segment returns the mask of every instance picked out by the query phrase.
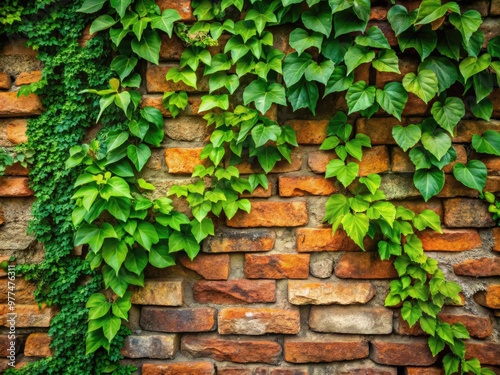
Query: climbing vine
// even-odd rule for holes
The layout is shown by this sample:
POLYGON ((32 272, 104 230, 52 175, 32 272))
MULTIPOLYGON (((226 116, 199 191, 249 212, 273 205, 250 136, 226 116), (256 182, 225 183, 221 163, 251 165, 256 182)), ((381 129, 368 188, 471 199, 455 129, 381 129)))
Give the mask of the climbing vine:
MULTIPOLYGON (((475 10, 462 11, 458 3, 424 0, 415 11, 393 3, 386 16, 398 40, 394 47, 376 25, 368 27, 371 5, 370 0, 252 0, 192 1, 196 23, 184 24, 176 10, 161 10, 153 0, 84 0, 74 17, 97 13, 89 32, 98 34, 90 43, 110 43, 115 55, 98 80, 90 80, 69 91, 86 106, 76 113, 106 125, 98 138, 87 145, 75 145, 83 133, 76 132, 61 152, 71 147, 64 172, 58 166, 53 170, 74 182, 73 208, 66 193, 63 201, 72 209, 71 220, 76 230, 75 245, 88 245, 87 263, 77 263, 81 274, 102 275, 106 291, 98 293, 100 276, 94 277, 95 287, 86 289, 89 322, 86 337, 86 354, 102 356, 101 347, 112 353, 131 305, 129 285, 143 286, 145 268, 148 263, 160 268, 173 265, 175 252, 184 251, 192 259, 198 254, 201 242, 214 233, 213 215, 232 218, 238 210, 249 212, 252 205, 241 194, 251 193, 259 186, 268 187, 267 175, 280 160, 291 162, 292 150, 298 144, 292 127, 279 125, 274 114, 277 107, 291 105, 293 111, 308 109, 314 115, 320 95, 344 93, 348 112, 333 112, 321 150, 332 150, 337 157, 328 163, 325 174, 353 192, 351 197, 336 193, 327 200, 325 218, 334 232, 341 227, 363 250, 366 237, 377 238, 380 259, 393 259, 399 278, 391 281, 386 306, 401 306, 401 317, 412 326, 418 323, 429 336, 429 346, 433 356, 449 348, 442 361, 446 374, 458 373, 493 374, 475 359, 466 360, 464 340, 470 337, 462 323, 448 324, 437 317, 445 303, 459 303, 460 285, 447 280, 435 261, 424 253, 418 232, 428 228, 442 233, 439 216, 429 209, 418 214, 386 201, 380 175, 358 176, 363 150, 372 146, 369 136, 353 132, 352 119, 383 113, 401 120, 410 93, 431 106, 430 115, 419 124, 397 125, 391 130, 395 141, 408 154, 416 169, 412 180, 426 202, 441 191, 445 181, 443 168, 457 159, 451 140, 461 119, 468 114, 489 121, 494 108, 488 96, 500 81, 500 37, 491 38, 484 51, 485 34, 480 30, 482 16, 475 10), (162 112, 152 107, 140 108, 141 59, 158 65, 162 33, 177 35, 185 45, 178 67, 170 68, 165 79, 197 90, 203 78, 208 84, 208 94, 202 97, 199 112, 209 112, 202 118, 214 129, 200 156, 204 163, 194 168, 192 184, 173 187, 168 194, 186 198, 194 218, 174 210, 170 198, 149 199, 154 185, 139 176, 151 155, 151 147, 159 147, 164 137, 162 112), (368 62, 376 71, 395 74, 395 79, 381 88, 357 78, 357 68, 368 62), (293 23, 288 43, 294 51, 287 54, 274 47, 274 36, 266 27, 293 23), (420 61, 416 72, 408 73, 398 82, 400 52, 416 53, 420 61), (223 50, 213 55, 206 48, 217 45, 222 35, 228 38, 223 50), (249 161, 254 173, 243 177, 236 166, 249 161), (110 117, 121 119, 111 126, 110 117), (108 86, 102 89, 104 76, 108 86)), ((466 164, 455 162, 452 175, 464 185, 479 192, 490 204, 490 211, 498 216, 499 206, 494 195, 484 191, 488 171, 481 160, 471 160, 466 164)), ((500 133, 490 130, 472 138, 472 148, 478 153, 500 155, 500 133)), ((174 118, 188 106, 186 91, 165 92, 162 103, 174 118)), ((62 216, 67 249, 72 235, 68 220, 62 216)), ((25 267, 26 274, 36 275, 36 267, 25 267)), ((45 147, 30 140, 34 150, 45 147)), ((14 11, 6 24, 19 18, 14 11)), ((38 237, 52 235, 47 228, 38 237)), ((47 86, 42 85, 36 92, 43 93, 47 86)), ((38 210, 47 202, 39 199, 38 210)), ((56 288, 42 298, 52 297, 56 288)), ((12 163, 7 154, 0 157, 12 163)))

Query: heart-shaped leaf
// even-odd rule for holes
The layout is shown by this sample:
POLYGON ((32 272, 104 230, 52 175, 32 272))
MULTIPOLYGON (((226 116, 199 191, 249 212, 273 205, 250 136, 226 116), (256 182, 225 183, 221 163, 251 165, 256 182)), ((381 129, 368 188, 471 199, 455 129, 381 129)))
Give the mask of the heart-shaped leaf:
POLYGON ((471 160, 465 165, 462 163, 455 163, 453 170, 453 174, 457 180, 469 188, 479 190, 477 191, 482 192, 485 186, 487 178, 487 168, 484 163, 478 160, 471 160))
POLYGON ((416 75, 412 72, 406 74, 404 78, 402 83, 404 88, 409 92, 413 93, 422 99, 426 104, 435 96, 438 91, 438 80, 436 75, 433 71, 424 69, 422 70, 416 75))

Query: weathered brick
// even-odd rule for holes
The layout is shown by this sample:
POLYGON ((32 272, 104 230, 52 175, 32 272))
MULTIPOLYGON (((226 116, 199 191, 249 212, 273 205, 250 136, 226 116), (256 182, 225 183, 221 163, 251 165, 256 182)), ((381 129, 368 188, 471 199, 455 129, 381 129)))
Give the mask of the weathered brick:
MULTIPOLYGON (((477 198, 479 195, 478 191, 467 187, 460 182, 451 174, 445 174, 445 183, 443 189, 438 193, 437 198, 447 198, 464 197, 477 198)), ((494 190, 488 188, 488 180, 486 185, 485 190, 489 191, 494 192, 494 190)))
POLYGON ((462 251, 471 250, 481 246, 482 245, 482 241, 477 230, 473 229, 444 229, 442 234, 429 229, 421 232, 418 235, 422 242, 423 249, 426 251, 462 251))
POLYGON ((165 359, 174 358, 178 350, 179 344, 179 339, 178 335, 172 334, 155 334, 148 333, 144 334, 127 336, 124 342, 124 346, 121 350, 122 355, 127 358, 144 358, 165 359))
POLYGON ((388 12, 386 8, 381 6, 373 6, 370 11, 370 20, 375 20, 382 21, 387 19, 387 12, 388 12))
POLYGON ((8 302, 8 295, 9 290, 15 294, 15 300, 16 304, 33 304, 36 302, 34 297, 34 293, 38 286, 34 283, 30 282, 23 278, 17 278, 14 284, 12 284, 5 282, 0 283, 0 303, 3 304, 8 302), (12 289, 12 285, 15 285, 15 290, 12 289))
POLYGON ((483 306, 494 309, 500 309, 500 285, 489 285, 485 291, 481 291, 475 294, 474 298, 477 302, 483 306))
POLYGON ((215 320, 216 310, 212 308, 172 308, 144 307, 142 310, 140 324, 143 329, 151 331, 157 331, 174 333, 179 332, 205 332, 215 330, 215 320))
POLYGON ((27 337, 24 349, 24 356, 35 357, 47 357, 54 354, 50 347, 51 341, 51 337, 46 333, 36 332, 38 333, 32 333, 27 337))
MULTIPOLYGON (((296 232, 296 244, 298 252, 309 252, 332 251, 357 251, 361 250, 347 235, 345 231, 341 229, 337 230, 333 236, 331 228, 298 228, 296 232)), ((369 248, 370 244, 368 240, 365 243, 365 248, 369 248)))
POLYGON ((218 334, 260 335, 268 333, 287 334, 297 334, 300 330, 300 317, 299 310, 282 309, 272 308, 225 308, 219 311, 218 318, 218 334))
POLYGON ((493 241, 493 250, 496 252, 500 252, 500 228, 494 228, 492 229, 493 241))
POLYGON ((474 227, 478 228, 485 227, 494 227, 496 224, 488 210, 488 203, 478 199, 456 198, 451 199, 444 200, 444 222, 447 227, 474 227))
POLYGON ((413 93, 408 93, 408 99, 402 114, 403 117, 428 115, 431 105, 427 104, 421 99, 413 93))
POLYGON ((5 335, 0 335, 0 352, 3 353, 3 357, 10 356, 11 354, 13 355, 19 353, 19 352, 21 348, 21 338, 19 335, 15 335, 15 337, 10 336, 10 339, 8 334, 3 334, 5 335))
POLYGON ((31 94, 27 96, 17 96, 17 92, 0 92, 0 117, 12 117, 27 116, 38 115, 42 113, 43 109, 41 102, 38 96, 34 94, 31 94))
POLYGON ((246 192, 241 194, 240 195, 241 198, 268 198, 272 196, 273 194, 273 185, 269 184, 267 189, 261 186, 259 186, 251 193, 246 192))
POLYGON ((162 11, 166 9, 173 9, 177 11, 181 17, 181 21, 195 21, 196 19, 193 14, 193 10, 191 6, 191 0, 178 0, 174 1, 168 0, 156 0, 156 2, 162 11))
POLYGON ((500 192, 500 176, 488 176, 487 179, 485 187, 485 191, 488 191, 492 193, 496 193, 500 192))
POLYGON ((305 225, 308 221, 307 205, 305 201, 283 202, 268 201, 264 202, 260 201, 252 201, 250 214, 240 210, 233 218, 227 221, 227 225, 231 227, 292 227, 305 225))
POLYGON ((327 130, 326 132, 328 121, 326 120, 292 120, 287 123, 295 130, 297 138, 297 142, 300 144, 315 145, 320 145, 325 139, 327 134, 327 130))
POLYGON ((392 341, 377 339, 371 341, 371 352, 370 357, 374 362, 385 365, 404 366, 428 366, 433 364, 437 359, 431 355, 426 339, 413 339, 410 341, 392 341))
POLYGON ((334 254, 330 253, 326 253, 315 253, 311 254, 310 267, 310 274, 315 277, 322 279, 326 279, 331 277, 333 273, 334 258, 334 254))
MULTIPOLYGON (((292 150, 290 158, 292 163, 290 163, 285 159, 278 161, 274 167, 269 173, 284 173, 297 171, 301 169, 302 165, 302 152, 301 148, 297 148, 292 150)), ((237 165, 236 166, 241 174, 263 173, 263 169, 256 162, 252 163, 244 161, 237 165)))
MULTIPOLYGON (((36 304, 23 305, 21 304, 16 304, 16 309, 15 313, 17 314, 15 321, 15 325, 17 328, 34 327, 46 328, 50 326, 51 319, 56 313, 55 307, 47 307, 44 303, 41 308, 36 304)), ((7 320, 13 317, 8 314, 11 313, 8 305, 0 305, 0 325, 10 327, 10 324, 7 320)))
POLYGON ((175 61, 179 61, 182 54, 185 48, 183 43, 177 35, 173 32, 171 39, 167 34, 163 33, 161 35, 160 58, 160 60, 175 61))
POLYGON ((31 48, 26 46, 27 40, 19 37, 13 38, 9 37, 8 42, 3 44, 0 50, 0 55, 10 55, 8 56, 16 55, 35 56, 37 55, 37 51, 31 48))
POLYGON ((80 47, 85 47, 90 40, 97 34, 95 33, 90 34, 90 28, 91 24, 88 24, 83 30, 77 42, 80 47))
POLYGON ((311 170, 315 173, 325 173, 328 162, 334 159, 338 158, 335 153, 336 152, 330 151, 313 151, 308 154, 308 165, 311 170))
POLYGON ((389 154, 388 150, 386 146, 373 146, 375 147, 363 149, 363 156, 361 162, 349 156, 349 161, 353 161, 359 165, 358 176, 366 176, 370 174, 377 173, 382 173, 386 172, 390 170, 390 161, 389 154))
POLYGON ((182 281, 178 280, 146 280, 143 287, 139 288, 135 288, 131 298, 132 304, 147 305, 176 306, 181 306, 183 302, 182 281))
POLYGON ((40 81, 42 77, 42 71, 38 70, 27 72, 22 72, 16 79, 14 83, 16 86, 27 85, 36 82, 40 81))
POLYGON ((464 276, 481 277, 500 276, 500 257, 485 257, 477 259, 468 259, 460 263, 454 265, 454 271, 456 275, 464 276))
POLYGON ((285 338, 284 347, 284 357, 287 362, 296 363, 308 363, 327 362, 351 360, 364 358, 368 357, 369 353, 368 343, 360 340, 337 339, 320 336, 315 336, 311 338, 285 338))
POLYGON ((166 75, 171 68, 178 68, 178 64, 150 65, 149 64, 146 70, 146 88, 148 93, 159 93, 173 91, 199 92, 208 91, 208 80, 205 76, 204 79, 200 70, 197 74, 198 78, 197 83, 197 89, 187 85, 181 81, 174 83, 172 80, 166 81, 166 75))
POLYGON ((232 367, 234 366, 223 367, 217 366, 217 375, 254 375, 253 373, 253 369, 240 367, 232 367))
MULTIPOLYGON (((413 179, 411 174, 383 174, 380 188, 385 194, 387 200, 416 198, 421 198, 421 193, 414 187, 413 179)), ((353 189, 349 188, 350 191, 354 191, 353 189)))
POLYGON ((252 279, 258 278, 269 279, 279 279, 288 278, 307 279, 309 272, 309 268, 310 254, 284 254, 262 255, 245 254, 244 272, 246 277, 252 279))
POLYGON ((398 372, 396 367, 382 366, 377 365, 369 360, 363 360, 361 361, 348 362, 346 363, 335 367, 336 372, 334 373, 337 375, 397 375, 398 372))
POLYGON ((0 197, 24 197, 33 196, 34 193, 29 186, 29 179, 24 177, 0 177, 0 197))
POLYGON ((414 172, 415 168, 409 156, 409 151, 405 152, 399 147, 393 147, 391 153, 391 170, 394 172, 403 173, 407 173, 414 172))
POLYGON ((15 145, 27 142, 27 138, 26 134, 27 128, 27 120, 23 119, 14 119, 7 125, 6 130, 8 140, 15 145))
MULTIPOLYGON (((492 325, 489 317, 483 317, 470 314, 456 314, 441 312, 438 317, 443 321, 450 324, 461 323, 465 325, 471 337, 482 338, 488 337, 492 332, 492 325)), ((412 336, 427 335, 421 328, 420 324, 417 322, 414 326, 410 328, 407 322, 404 321, 401 316, 398 319, 398 324, 397 333, 401 335, 410 335, 412 336)))
POLYGON ((381 307, 347 306, 313 306, 310 311, 309 318, 309 326, 311 330, 319 332, 339 333, 348 334, 390 334, 392 331, 393 310, 387 308, 381 307))
POLYGON ((269 371, 270 371, 269 375, 309 375, 309 370, 306 368, 299 368, 293 367, 295 368, 270 368, 269 371))
POLYGON ((398 276, 391 260, 380 260, 377 253, 373 252, 354 252, 352 253, 347 253, 342 256, 335 267, 335 276, 342 278, 369 279, 380 279, 395 278, 398 276))
POLYGON ((15 163, 11 166, 7 166, 5 169, 4 174, 6 176, 28 176, 29 174, 29 169, 24 167, 19 163, 15 163))
POLYGON ((238 280, 218 281, 199 281, 194 284, 193 291, 195 301, 202 303, 227 304, 261 303, 276 302, 276 282, 269 280, 256 280, 236 279, 238 280))
POLYGON ((9 89, 11 86, 11 80, 10 76, 6 73, 4 72, 0 72, 0 89, 9 89))
POLYGON ((196 166, 204 163, 204 161, 200 159, 200 155, 202 151, 202 148, 166 148, 165 151, 165 160, 169 173, 176 174, 191 174, 196 166))
POLYGON ((179 258, 181 264, 185 267, 196 272, 207 280, 227 280, 230 272, 230 258, 228 254, 216 254, 212 255, 202 254, 198 254, 193 261, 184 256, 179 258))
POLYGON ((162 97, 161 95, 143 95, 141 98, 140 106, 141 108, 148 107, 152 107, 157 109, 162 113, 163 117, 171 118, 172 116, 170 112, 163 106, 162 97))
POLYGON ((330 195, 338 191, 338 189, 335 183, 332 179, 327 179, 323 177, 315 176, 279 176, 279 195, 285 197, 297 196, 312 195, 330 195))
POLYGON ((277 364, 279 363, 282 350, 281 346, 275 341, 264 339, 244 339, 240 338, 236 339, 222 338, 217 335, 184 335, 181 341, 181 349, 183 353, 189 354, 195 357, 209 357, 217 361, 227 361, 239 363, 249 363, 258 362, 272 364, 277 364))
POLYGON ((458 123, 456 130, 456 136, 452 138, 454 143, 470 143, 474 134, 481 135, 487 130, 500 130, 500 121, 496 120, 485 121, 475 120, 476 121, 468 120, 463 120, 458 123))
POLYGON ((165 119, 164 123, 165 125, 165 132, 168 137, 174 140, 181 141, 207 141, 210 135, 207 129, 206 121, 200 117, 194 116, 181 116, 174 119, 165 119))
POLYGON ((441 219, 443 215, 443 208, 442 201, 436 198, 428 200, 430 201, 425 202, 421 199, 417 200, 412 200, 394 201, 395 206, 402 206, 406 208, 411 210, 417 214, 418 214, 425 210, 431 210, 435 212, 441 219))
POLYGON ((445 374, 444 369, 436 367, 406 367, 406 374, 409 375, 443 375, 445 374))
POLYGON ((206 362, 181 362, 165 364, 149 364, 147 363, 142 366, 142 375, 216 375, 214 364, 208 361, 206 362))
POLYGON ((372 145, 392 145, 396 144, 392 136, 392 128, 397 125, 402 124, 399 120, 393 117, 385 117, 381 118, 377 117, 374 117, 369 119, 363 118, 357 120, 356 125, 356 133, 361 133, 366 135, 370 137, 372 145))
POLYGON ((275 232, 267 229, 251 230, 242 230, 226 229, 223 231, 217 232, 216 235, 208 240, 208 246, 203 250, 210 253, 252 252, 271 251, 274 247, 276 236, 275 232))
POLYGON ((0 225, 4 224, 5 222, 4 213, 2 208, 0 206, 0 225))
POLYGON ((491 3, 490 11, 490 15, 497 16, 499 16, 500 14, 500 0, 492 0, 491 3))
POLYGON ((321 305, 338 304, 343 305, 358 304, 362 304, 366 303, 374 297, 376 292, 375 288, 370 282, 354 282, 350 283, 342 282, 318 282, 310 281, 288 280, 288 298, 289 302, 295 305, 321 305))
POLYGON ((473 342, 469 341, 465 343, 466 354, 465 357, 466 359, 477 358, 482 365, 500 365, 500 344, 495 342, 473 342))

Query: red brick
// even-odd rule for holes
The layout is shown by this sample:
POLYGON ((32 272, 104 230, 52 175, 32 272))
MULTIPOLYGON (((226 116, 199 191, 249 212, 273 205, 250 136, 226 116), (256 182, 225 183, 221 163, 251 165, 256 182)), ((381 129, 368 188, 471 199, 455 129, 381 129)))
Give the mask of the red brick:
POLYGON ((338 189, 332 179, 327 179, 323 177, 315 176, 279 176, 279 190, 280 196, 286 197, 310 195, 330 195, 338 191, 338 189))
MULTIPOLYGON (((489 95, 489 99, 492 101, 493 105, 493 111, 492 115, 495 119, 496 118, 500 117, 500 105, 499 107, 500 101, 500 88, 499 90, 498 88, 493 90, 493 92, 489 95)), ((496 6, 500 11, 500 4, 496 6)), ((499 2, 499 0, 493 0, 493 2, 499 2)), ((498 15, 500 15, 500 12, 499 10, 498 15)), ((493 9, 493 3, 492 5, 492 11, 493 9)))
POLYGON ((473 227, 477 228, 488 227, 493 227, 497 225, 488 211, 488 203, 478 199, 456 198, 452 199, 448 199, 444 201, 444 222, 447 227, 473 227))
POLYGON ((127 358, 148 358, 163 359, 174 358, 178 350, 179 343, 179 339, 178 335, 172 334, 157 334, 145 333, 147 334, 134 335, 130 335, 125 338, 124 346, 121 350, 122 355, 127 358))
POLYGON ((473 229, 444 229, 442 234, 429 229, 419 233, 418 236, 422 241, 423 249, 426 251, 462 251, 471 250, 479 247, 482 245, 482 241, 477 230, 473 229))
POLYGON ((256 362, 272 364, 279 364, 282 350, 280 345, 275 341, 264 339, 246 339, 240 338, 236 339, 222 338, 217 335, 186 335, 182 337, 181 346, 182 352, 197 357, 209 357, 217 361, 227 361, 239 363, 251 363, 256 362))
POLYGON ((197 72, 198 79, 196 89, 183 83, 182 81, 175 83, 171 80, 166 81, 166 75, 171 68, 178 68, 178 64, 166 64, 164 65, 148 65, 146 72, 146 87, 148 93, 159 93, 173 91, 184 91, 189 92, 208 91, 208 78, 202 76, 201 71, 197 72))
POLYGON ((177 306, 181 306, 183 303, 182 281, 178 280, 146 280, 143 287, 134 288, 134 293, 132 294, 131 301, 133 304, 146 305, 177 306))
POLYGON ((406 374, 409 375, 443 375, 445 374, 444 369, 435 367, 407 367, 406 370, 406 374))
POLYGON ((361 162, 351 157, 347 160, 355 162, 359 165, 359 169, 358 176, 366 176, 370 174, 377 173, 382 173, 386 172, 390 170, 390 163, 389 154, 388 150, 386 146, 375 146, 371 148, 363 148, 363 156, 361 162))
POLYGON ((432 102, 425 104, 425 102, 413 93, 408 93, 408 99, 402 114, 403 117, 428 115, 432 102))
POLYGON ((413 200, 393 201, 395 206, 402 206, 406 208, 411 210, 417 214, 419 214, 425 210, 431 210, 435 212, 441 219, 443 215, 443 208, 442 201, 438 199, 431 199, 425 203, 422 199, 419 200, 413 200))
POLYGON ((22 72, 16 79, 14 84, 17 86, 26 85, 36 82, 40 81, 42 77, 42 71, 38 70, 34 70, 36 71, 26 72, 22 72))
MULTIPOLYGON (((298 228, 296 232, 296 244, 298 252, 310 252, 333 251, 359 251, 362 249, 349 238, 344 230, 339 229, 332 235, 332 228, 298 228)), ((367 249, 371 248, 374 242, 367 238, 364 244, 367 249)))
MULTIPOLYGON (((438 193, 437 198, 453 198, 463 196, 461 197, 466 197, 475 198, 479 196, 478 191, 467 187, 457 180, 455 178, 452 174, 445 174, 445 183, 443 189, 438 193)), ((488 188, 488 180, 486 185, 485 190, 489 191, 494 192, 494 190, 488 188)))
POLYGON ((17 96, 17 92, 0 92, 0 117, 12 117, 27 116, 38 115, 42 113, 43 109, 41 102, 38 96, 34 94, 31 94, 27 96, 17 96))
POLYGON ((306 368, 270 368, 270 374, 268 375, 309 375, 309 370, 306 368))
POLYGON ((377 253, 373 252, 354 252, 344 254, 339 260, 335 269, 335 275, 340 278, 371 279, 385 279, 399 277, 393 265, 393 262, 389 260, 380 260, 377 253))
POLYGON ((191 0, 178 0, 174 1, 168 0, 156 0, 156 2, 162 11, 166 9, 173 9, 177 11, 181 17, 181 21, 194 21, 197 19, 193 15, 193 11, 191 5, 191 0))
POLYGON ((178 36, 174 32, 171 39, 168 35, 164 33, 161 34, 160 58, 161 60, 174 61, 179 61, 182 54, 185 48, 183 43, 178 36))
POLYGON ((29 186, 29 179, 24 177, 0 177, 0 197, 26 197, 35 195, 29 186))
POLYGON ((392 333, 393 317, 393 310, 383 307, 349 306, 313 306, 310 311, 309 318, 309 326, 312 331, 320 332, 346 334, 388 334, 392 333))
POLYGON ((311 170, 315 173, 325 173, 328 162, 334 159, 338 158, 334 152, 322 151, 313 151, 308 154, 308 165, 311 170))
MULTIPOLYGON (((15 313, 17 314, 16 321, 16 328, 36 327, 45 328, 50 326, 51 319, 56 313, 55 307, 47 307, 44 303, 41 308, 36 304, 22 305, 24 304, 16 304, 16 309, 15 313)), ((9 328, 10 324, 7 320, 11 316, 7 315, 11 312, 8 305, 0 305, 0 324, 9 328)))
POLYGON ((6 73, 2 72, 0 72, 0 89, 9 89, 11 86, 11 80, 10 76, 6 73))
POLYGON ((381 118, 375 117, 370 119, 360 118, 356 123, 356 133, 361 133, 366 135, 370 137, 372 145, 392 145, 396 144, 392 136, 392 128, 397 125, 402 124, 399 120, 393 117, 385 117, 381 118))
POLYGON ((266 189, 261 186, 259 186, 251 193, 246 192, 240 195, 241 198, 268 198, 272 196, 273 194, 273 185, 269 184, 267 189, 266 189))
POLYGON ((161 364, 147 364, 147 363, 142 366, 142 375, 216 375, 214 364, 211 362, 177 362, 179 363, 161 364))
POLYGON ((391 154, 391 170, 394 172, 403 173, 407 173, 414 172, 415 168, 409 156, 409 151, 405 152, 399 147, 393 147, 391 154))
POLYGON ((371 349, 372 347, 370 358, 375 362, 380 364, 398 366, 428 366, 433 364, 437 360, 432 355, 430 351, 426 340, 413 339, 410 341, 396 341, 392 342, 386 340, 376 339, 371 341, 371 349))
POLYGON ((28 176, 29 172, 29 169, 24 167, 19 163, 15 163, 11 166, 7 166, 5 169, 4 174, 6 176, 28 176))
POLYGON ((88 24, 84 29, 82 32, 82 33, 78 40, 78 45, 81 47, 85 47, 90 40, 97 34, 95 33, 91 34, 90 32, 90 28, 91 24, 88 24))
POLYGON ((480 304, 486 307, 494 309, 500 309, 500 285, 489 285, 486 291, 480 291, 474 295, 474 299, 480 304))
POLYGON ((477 358, 482 365, 500 365, 500 344, 493 342, 473 342, 469 341, 465 343, 466 352, 465 359, 477 358))
POLYGON ((207 280, 227 280, 230 272, 230 258, 228 254, 220 254, 214 255, 198 254, 195 259, 191 261, 188 257, 180 257, 179 259, 181 264, 185 267, 196 272, 207 280))
POLYGON ((15 145, 22 143, 24 143, 28 141, 26 134, 27 128, 27 120, 23 119, 14 119, 7 125, 6 130, 8 140, 15 145))
POLYGON ((370 15, 370 20, 375 20, 382 21, 387 19, 387 9, 384 7, 377 7, 375 6, 371 8, 370 15))
POLYGON ((325 140, 327 133, 327 128, 328 120, 292 120, 287 123, 295 130, 297 138, 297 142, 300 144, 315 145, 319 145, 325 140))
POLYGON ((30 282, 23 278, 17 278, 15 281, 15 289, 13 290, 8 288, 12 288, 12 284, 5 282, 0 283, 0 303, 5 305, 8 301, 8 295, 9 290, 15 292, 15 300, 16 304, 36 304, 34 294, 38 286, 34 283, 30 282))
POLYGON ((227 304, 262 303, 276 302, 276 282, 269 280, 256 280, 236 279, 238 280, 218 281, 199 281, 194 284, 193 291, 195 301, 202 303, 227 304))
POLYGON ((308 279, 309 271, 310 254, 284 254, 262 255, 245 254, 244 272, 246 277, 252 279, 258 278, 269 279, 280 279, 287 278, 308 279))
POLYGON ((41 357, 47 357, 53 355, 53 350, 50 349, 51 337, 46 333, 33 333, 28 336, 25 344, 24 351, 24 356, 41 357))
POLYGON ((311 338, 285 338, 284 347, 284 355, 285 361, 293 363, 308 363, 327 362, 351 360, 364 358, 368 357, 369 352, 368 343, 360 340, 336 339, 333 338, 329 339, 322 336, 311 338))
POLYGON ((162 97, 161 95, 142 95, 140 104, 141 108, 148 107, 152 107, 157 109, 162 113, 163 117, 171 118, 172 116, 170 112, 163 106, 162 97))
POLYGON ((500 121, 496 120, 485 121, 479 120, 471 121, 473 120, 463 120, 458 123, 456 130, 456 136, 452 138, 454 143, 470 143, 474 134, 481 135, 487 130, 500 130, 500 121))
POLYGON ((248 368, 236 367, 223 367, 217 366, 217 375, 254 375, 252 369, 248 368))
POLYGON ((289 310, 273 308, 225 308, 219 311, 218 318, 218 330, 219 334, 258 335, 262 335, 267 333, 286 334, 296 334, 300 332, 300 315, 299 310, 289 310))
POLYGON ((204 161, 200 159, 200 155, 202 151, 202 148, 166 148, 165 151, 165 159, 168 170, 169 173, 176 174, 191 174, 196 166, 204 163, 204 161))
POLYGON ((227 225, 231 227, 293 227, 305 225, 308 221, 307 205, 305 201, 284 202, 268 201, 264 202, 260 201, 252 201, 250 214, 240 210, 233 218, 227 221, 227 225))
POLYGON ((338 366, 337 371, 334 373, 337 375, 397 375, 397 368, 393 367, 383 366, 379 366, 375 364, 369 360, 364 360, 362 361, 348 362, 344 365, 338 366))
POLYGON ((342 282, 318 282, 310 281, 288 280, 288 298, 289 302, 295 305, 321 305, 338 304, 342 305, 359 304, 364 304, 371 300, 375 295, 376 291, 374 286, 368 282, 354 282, 350 283, 342 282))
POLYGON ((500 276, 500 257, 484 257, 477 259, 468 259, 458 264, 454 264, 454 271, 456 275, 465 276, 479 277, 483 277, 500 276))
POLYGON ((144 330, 176 333, 177 332, 205 332, 215 330, 215 318, 216 310, 212 308, 171 308, 145 307, 142 309, 140 325, 144 330))
POLYGON ((242 230, 226 229, 223 231, 217 232, 216 235, 208 240, 208 246, 203 250, 210 253, 252 252, 256 252, 269 251, 273 249, 275 244, 276 236, 275 232, 267 229, 251 230, 242 230))
POLYGON ((487 179, 486 183, 485 188, 484 190, 492 193, 496 193, 500 192, 500 176, 488 176, 487 179))
POLYGON ((494 228, 492 229, 493 241, 493 251, 500 252, 500 228, 494 228))
MULTIPOLYGON (((299 147, 291 151, 291 164, 285 159, 278 161, 274 167, 269 173, 281 173, 292 172, 300 170, 302 166, 302 151, 299 147)), ((256 162, 252 163, 244 161, 236 166, 241 174, 263 173, 262 168, 256 162)))

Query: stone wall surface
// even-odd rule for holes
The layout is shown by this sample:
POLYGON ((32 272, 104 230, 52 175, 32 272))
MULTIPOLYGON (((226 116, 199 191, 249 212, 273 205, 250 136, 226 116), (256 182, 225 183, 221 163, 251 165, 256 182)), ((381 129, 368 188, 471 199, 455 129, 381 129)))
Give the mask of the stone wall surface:
MULTIPOLYGON (((230 220, 217 222, 216 236, 205 241, 202 252, 194 261, 182 257, 176 266, 163 270, 147 268, 145 289, 135 291, 129 326, 133 333, 126 340, 122 351, 126 363, 136 365, 142 375, 317 375, 350 374, 388 375, 405 374, 444 374, 429 351, 424 333, 419 326, 410 327, 401 319, 399 309, 383 307, 390 280, 398 276, 391 261, 379 261, 372 243, 364 253, 340 230, 332 236, 331 229, 322 224, 327 196, 339 190, 334 181, 324 178, 325 167, 333 154, 318 150, 326 135, 326 124, 333 110, 347 110, 343 95, 330 95, 320 104, 315 117, 303 110, 293 113, 290 108, 272 109, 271 116, 296 130, 299 147, 293 152, 291 164, 279 163, 269 176, 270 188, 258 190, 251 198, 251 214, 240 212, 230 220)), ((420 234, 425 250, 439 261, 447 277, 463 286, 463 305, 447 306, 440 315, 444 322, 461 322, 469 329, 472 338, 466 344, 468 356, 475 356, 500 375, 500 232, 477 193, 457 183, 448 167, 445 187, 439 195, 425 203, 412 184, 413 167, 407 154, 396 146, 390 128, 399 123, 396 119, 376 116, 370 119, 353 118, 355 132, 370 135, 374 148, 367 150, 360 164, 360 174, 381 173, 382 187, 390 200, 416 211, 431 209, 441 217, 444 234, 425 231, 420 234)), ((202 93, 189 88, 189 107, 182 116, 175 119, 161 106, 162 91, 188 89, 165 82, 165 74, 171 66, 178 66, 182 45, 176 36, 163 39, 160 65, 145 65, 143 105, 157 106, 164 113, 166 138, 145 168, 145 178, 157 186, 158 194, 165 193, 172 184, 188 181, 209 133, 198 110, 202 93)), ((16 97, 19 86, 40 79, 41 67, 34 51, 24 48, 24 40, 11 40, 0 52, 0 146, 9 148, 24 141, 28 119, 43 112, 40 99, 34 94, 27 97, 16 97)), ((20 262, 39 261, 43 256, 43 247, 26 234, 33 197, 29 184, 27 169, 13 165, 0 180, 0 261, 15 255, 20 262)), ((34 285, 18 280, 18 295, 19 365, 51 354, 50 339, 46 332, 56 309, 44 306, 40 310, 33 297, 34 285)), ((498 88, 491 96, 495 110, 492 121, 463 120, 453 140, 459 160, 466 163, 472 134, 500 128, 500 92, 498 88)), ((485 18, 484 29, 488 38, 499 31, 500 1, 471 1, 468 7, 478 9, 485 18)), ((6 353, 8 347, 5 297, 6 273, 0 270, 0 320, 3 327, 0 336, 0 353, 6 353)), ((409 124, 429 114, 430 107, 411 95, 401 123, 409 124)), ((483 160, 489 168, 487 191, 500 192, 500 157, 488 157, 483 160)), ((357 77, 382 87, 395 76, 361 67, 356 71, 357 77)), ((186 21, 193 21, 189 0, 169 1, 157 0, 161 7, 176 6, 186 21)), ((388 31, 385 7, 374 6, 371 22, 388 31)), ((403 74, 417 69, 414 55, 401 56, 400 65, 403 74)), ((276 46, 286 51, 288 29, 275 30, 276 46)), ((240 165, 241 173, 251 173, 252 165, 240 165)), ((405 1, 406 5, 419 2, 405 1)))

